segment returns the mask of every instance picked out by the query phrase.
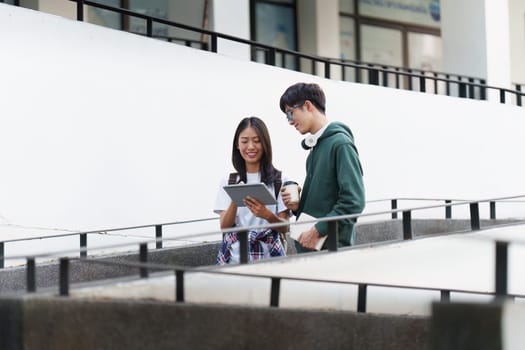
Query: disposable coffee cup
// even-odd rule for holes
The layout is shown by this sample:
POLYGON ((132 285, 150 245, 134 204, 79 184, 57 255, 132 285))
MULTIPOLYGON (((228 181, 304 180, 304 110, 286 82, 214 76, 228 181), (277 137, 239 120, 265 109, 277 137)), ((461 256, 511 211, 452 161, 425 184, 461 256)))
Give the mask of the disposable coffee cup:
POLYGON ((298 183, 294 181, 285 181, 283 185, 285 189, 286 192, 290 194, 290 199, 289 204, 295 204, 299 202, 299 200, 298 183))

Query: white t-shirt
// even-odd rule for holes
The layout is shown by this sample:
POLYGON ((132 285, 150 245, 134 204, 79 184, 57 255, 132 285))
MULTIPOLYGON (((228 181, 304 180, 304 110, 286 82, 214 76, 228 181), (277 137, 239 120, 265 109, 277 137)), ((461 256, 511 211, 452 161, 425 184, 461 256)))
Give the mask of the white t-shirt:
MULTIPOLYGON (((267 220, 254 216, 252 212, 246 207, 238 207, 235 221, 236 227, 259 226, 263 227, 269 224, 267 220)), ((214 212, 218 214, 227 209, 231 203, 231 199, 223 188, 228 182, 229 178, 225 178, 221 181, 216 198, 214 208, 214 212)), ((281 193, 279 192, 276 205, 266 205, 267 208, 277 215, 279 213, 287 210, 282 199, 281 193)), ((239 242, 235 242, 232 246, 232 251, 231 262, 240 262, 239 251, 239 242)), ((261 183, 260 173, 247 173, 247 183, 261 183)), ((264 251, 264 257, 270 257, 266 245, 261 241, 264 251)), ((272 194, 275 194, 274 185, 273 183, 269 186, 267 186, 272 194)), ((287 179, 283 174, 281 180, 283 184, 287 179)))

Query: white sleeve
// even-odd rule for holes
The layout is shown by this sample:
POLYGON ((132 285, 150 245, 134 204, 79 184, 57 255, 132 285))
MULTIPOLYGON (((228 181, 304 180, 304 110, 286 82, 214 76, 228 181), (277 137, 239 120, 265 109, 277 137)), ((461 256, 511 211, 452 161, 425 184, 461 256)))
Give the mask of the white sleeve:
POLYGON ((229 196, 223 188, 228 183, 228 179, 222 179, 219 186, 216 196, 214 207, 214 213, 219 214, 223 211, 227 209, 231 202, 231 198, 229 196))

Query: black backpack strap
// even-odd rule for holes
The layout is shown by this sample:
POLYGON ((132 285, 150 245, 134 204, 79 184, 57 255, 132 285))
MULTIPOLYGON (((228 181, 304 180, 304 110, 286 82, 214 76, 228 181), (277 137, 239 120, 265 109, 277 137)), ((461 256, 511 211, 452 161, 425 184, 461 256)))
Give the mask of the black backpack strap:
POLYGON ((237 182, 238 173, 230 173, 229 176, 228 184, 230 185, 238 183, 237 182))
POLYGON ((277 171, 276 173, 277 175, 276 179, 274 181, 275 199, 277 200, 280 190, 282 183, 282 173, 281 171, 277 171))

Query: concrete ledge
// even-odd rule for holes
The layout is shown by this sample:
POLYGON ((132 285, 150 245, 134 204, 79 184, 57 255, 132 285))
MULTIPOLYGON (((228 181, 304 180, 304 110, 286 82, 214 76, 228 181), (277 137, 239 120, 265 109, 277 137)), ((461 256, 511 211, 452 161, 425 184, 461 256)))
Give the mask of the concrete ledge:
POLYGON ((433 350, 499 350, 503 349, 502 335, 502 304, 452 303, 434 303, 432 309, 432 324, 431 341, 433 350))
MULTIPOLYGON (((169 265, 198 266, 213 265, 219 248, 219 242, 215 242, 175 248, 167 248, 150 250, 148 254, 148 262, 169 265)), ((87 264, 77 260, 72 260, 70 266, 70 283, 76 283, 93 281, 127 276, 138 275, 140 271, 136 268, 131 268, 124 266, 93 264, 87 264)), ((0 270, 0 293, 7 293, 11 292, 22 291, 26 289, 26 269, 23 265, 22 267, 13 267, 0 270)), ((36 270, 36 277, 37 289, 49 287, 58 286, 59 276, 59 267, 57 263, 48 263, 44 264, 38 264, 36 270)), ((126 254, 89 258, 95 260, 117 262, 139 262, 139 255, 136 253, 128 253, 126 254)))
POLYGON ((70 349, 124 349, 128 350, 141 349, 312 349, 361 349, 422 350, 429 349, 430 318, 355 313, 351 312, 290 310, 274 308, 256 308, 210 305, 193 305, 173 303, 81 300, 65 298, 2 298, 0 302, 0 326, 9 325, 9 330, 1 331, 0 348, 8 350, 15 349, 51 349, 55 350, 70 349))
POLYGON ((431 340, 432 350, 520 350, 524 348, 525 340, 525 304, 506 298, 490 303, 433 303, 432 308, 431 340))

